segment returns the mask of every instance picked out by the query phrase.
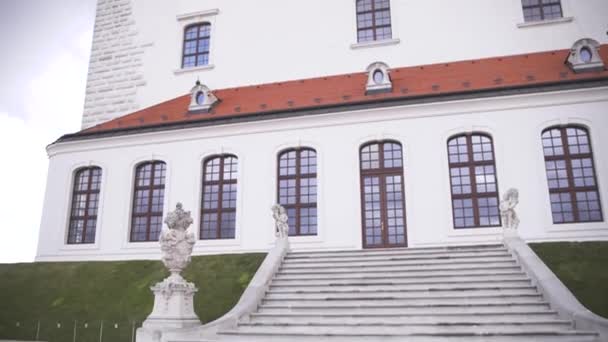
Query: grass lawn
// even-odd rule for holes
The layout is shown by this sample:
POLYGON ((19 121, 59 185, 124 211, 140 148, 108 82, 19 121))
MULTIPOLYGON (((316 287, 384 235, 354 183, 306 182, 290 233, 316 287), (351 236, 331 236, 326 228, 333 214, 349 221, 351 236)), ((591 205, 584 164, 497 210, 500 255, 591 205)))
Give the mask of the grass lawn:
MULTIPOLYGON (((76 327, 79 342, 99 341, 100 327, 103 332, 103 341, 122 342, 131 341, 133 325, 138 326, 152 310, 153 295, 149 287, 169 275, 160 261, 125 261, 119 262, 32 263, 0 265, 0 340, 11 338, 33 340, 37 333, 42 341, 61 342, 73 341, 73 335, 76 327)), ((195 297, 195 310, 203 322, 209 322, 223 315, 235 305, 264 258, 266 254, 241 254, 237 255, 196 256, 183 275, 187 280, 195 282, 199 289, 195 297)))
POLYGON ((596 314, 608 318, 608 242, 561 242, 559 243, 545 243, 531 244, 529 245, 572 292, 583 305, 596 314))

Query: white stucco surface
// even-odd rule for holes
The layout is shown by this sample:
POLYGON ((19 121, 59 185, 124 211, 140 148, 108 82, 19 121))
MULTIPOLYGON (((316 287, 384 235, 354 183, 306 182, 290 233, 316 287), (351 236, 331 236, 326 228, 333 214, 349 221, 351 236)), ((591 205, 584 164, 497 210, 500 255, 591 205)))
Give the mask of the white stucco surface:
POLYGON ((158 242, 129 243, 129 236, 135 164, 157 158, 168 163, 164 204, 165 212, 179 201, 192 212, 197 232, 200 222, 202 160, 208 156, 221 153, 236 154, 239 163, 236 238, 232 240, 197 241, 193 254, 234 253, 269 250, 274 242, 273 223, 269 208, 276 202, 276 181, 277 153, 285 148, 308 145, 318 152, 318 236, 289 238, 293 250, 356 249, 362 248, 359 164, 359 146, 370 141, 388 139, 399 141, 403 146, 408 245, 412 247, 497 242, 503 237, 499 228, 453 230, 446 142, 449 137, 459 133, 475 131, 488 133, 493 137, 499 190, 502 195, 511 186, 520 190, 520 235, 527 241, 608 239, 608 222, 554 225, 552 220, 540 133, 547 127, 563 124, 578 124, 589 127, 604 217, 608 214, 608 141, 604 133, 608 130, 608 88, 587 89, 384 108, 168 131, 53 144, 48 148, 50 164, 37 260, 103 260, 160 258, 158 242), (103 169, 96 238, 93 245, 67 245, 66 241, 73 172, 84 165, 97 165, 103 169))
POLYGON ((385 44, 357 45, 355 0, 262 0, 258 1, 240 0, 99 0, 98 12, 88 84, 83 126, 87 127, 187 93, 197 79, 214 89, 356 72, 362 72, 372 62, 383 61, 393 68, 570 48, 575 41, 584 37, 592 38, 603 44, 608 43, 606 20, 608 16, 608 2, 601 0, 561 0, 565 20, 525 26, 520 0, 467 0, 455 1, 435 0, 415 1, 391 0, 392 40, 385 44), (211 22, 210 66, 201 68, 181 69, 181 59, 184 29, 188 24, 211 22))

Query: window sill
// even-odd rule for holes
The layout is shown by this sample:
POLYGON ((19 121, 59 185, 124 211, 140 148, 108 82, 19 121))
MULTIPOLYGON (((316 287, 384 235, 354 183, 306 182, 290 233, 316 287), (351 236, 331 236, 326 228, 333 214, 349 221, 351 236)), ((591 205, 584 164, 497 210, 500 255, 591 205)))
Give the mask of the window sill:
POLYGON ((94 243, 90 244, 64 244, 60 249, 60 250, 65 251, 72 251, 93 250, 98 250, 100 247, 98 243, 94 243))
POLYGON ((376 47, 392 45, 395 45, 400 43, 400 39, 396 38, 392 39, 388 39, 375 41, 371 41, 359 43, 355 43, 350 45, 351 50, 352 49, 358 49, 376 47))
POLYGON ((523 28, 539 26, 550 25, 564 23, 572 22, 574 19, 574 17, 563 17, 563 18, 547 20, 543 20, 530 22, 518 23, 517 26, 519 28, 523 28))
POLYGON ((215 66, 212 63, 208 65, 194 67, 177 69, 172 72, 176 75, 178 75, 192 72, 196 72, 210 70, 214 69, 215 66))

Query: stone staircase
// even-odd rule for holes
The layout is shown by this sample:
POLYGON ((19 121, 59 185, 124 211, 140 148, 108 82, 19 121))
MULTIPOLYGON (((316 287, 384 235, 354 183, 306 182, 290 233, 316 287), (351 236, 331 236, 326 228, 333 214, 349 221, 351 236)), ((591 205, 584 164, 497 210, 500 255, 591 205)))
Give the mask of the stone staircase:
POLYGON ((575 331, 571 321, 561 319, 552 309, 515 259, 503 245, 378 250, 289 253, 271 283, 268 291, 257 311, 246 320, 241 320, 236 329, 218 332, 222 341, 507 341, 599 341, 597 332, 575 331))

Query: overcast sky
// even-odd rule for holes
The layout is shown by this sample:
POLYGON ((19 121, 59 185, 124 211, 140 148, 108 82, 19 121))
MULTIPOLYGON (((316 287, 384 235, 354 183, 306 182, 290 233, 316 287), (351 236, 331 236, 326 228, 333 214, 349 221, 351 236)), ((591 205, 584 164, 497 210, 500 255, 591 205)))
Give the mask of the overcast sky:
POLYGON ((0 119, 0 263, 23 262, 33 261, 36 251, 48 162, 45 147, 63 134, 79 130, 81 121, 88 65, 94 22, 96 0, 0 0, 0 119))

